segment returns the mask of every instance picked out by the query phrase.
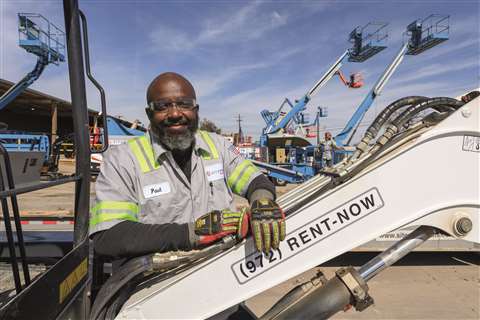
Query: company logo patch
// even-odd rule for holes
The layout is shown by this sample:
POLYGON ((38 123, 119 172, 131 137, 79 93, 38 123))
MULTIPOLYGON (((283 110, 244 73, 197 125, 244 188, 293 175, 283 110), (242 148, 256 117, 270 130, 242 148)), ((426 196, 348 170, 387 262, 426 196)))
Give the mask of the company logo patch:
POLYGON ((206 175, 209 182, 219 180, 224 178, 224 171, 222 163, 217 163, 206 167, 205 170, 206 175))
POLYGON ((143 192, 146 199, 155 197, 166 194, 171 192, 171 190, 170 186, 168 182, 162 182, 164 183, 150 185, 143 187, 143 192))

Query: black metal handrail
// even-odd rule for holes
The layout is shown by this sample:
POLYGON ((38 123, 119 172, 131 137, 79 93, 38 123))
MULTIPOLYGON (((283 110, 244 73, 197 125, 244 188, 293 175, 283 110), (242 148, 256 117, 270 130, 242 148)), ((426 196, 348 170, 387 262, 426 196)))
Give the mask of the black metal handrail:
MULTIPOLYGON (((7 198, 1 198, 2 212, 4 219, 4 224, 8 242, 10 258, 12 267, 12 271, 14 279, 15 287, 17 294, 22 290, 22 286, 20 278, 20 273, 18 268, 14 237, 10 219, 11 219, 7 201, 7 198)), ((14 192, 10 196, 16 233, 17 237, 17 241, 20 253, 20 259, 22 266, 25 283, 26 286, 31 283, 28 265, 26 258, 26 253, 25 246, 16 195, 14 192)), ((6 175, 8 188, 11 190, 15 190, 12 168, 9 155, 5 147, 0 142, 0 155, 3 155, 6 175)), ((4 191, 6 188, 4 182, 3 174, 0 169, 0 191, 4 191)))
POLYGON ((62 178, 47 182, 43 182, 38 184, 26 186, 8 190, 0 191, 0 199, 6 198, 15 194, 15 195, 27 193, 34 191, 40 190, 67 183, 77 181, 81 179, 82 175, 73 175, 65 178, 62 178))
POLYGON ((89 44, 88 35, 87 20, 84 14, 81 10, 77 10, 81 19, 82 25, 83 44, 85 65, 86 72, 87 76, 94 86, 99 90, 101 99, 101 103, 103 126, 103 142, 101 150, 92 150, 91 153, 100 153, 105 152, 108 148, 109 144, 108 139, 108 129, 107 120, 106 103, 105 92, 103 88, 96 80, 91 73, 90 66, 89 44))

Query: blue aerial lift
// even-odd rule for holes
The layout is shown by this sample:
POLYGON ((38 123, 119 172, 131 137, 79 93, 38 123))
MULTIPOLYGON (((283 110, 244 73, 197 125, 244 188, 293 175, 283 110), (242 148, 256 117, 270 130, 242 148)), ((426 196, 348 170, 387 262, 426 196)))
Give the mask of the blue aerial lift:
MULTIPOLYGON (((405 55, 417 55, 449 39, 449 15, 432 14, 423 19, 418 19, 408 25, 404 34, 404 43, 392 61, 387 67, 375 84, 351 117, 342 131, 334 137, 336 143, 340 146, 348 146, 364 116, 373 103, 376 97, 380 95, 385 85, 403 60, 405 55)), ((271 163, 267 169, 263 168, 269 175, 279 181, 285 181, 293 183, 301 182, 315 175, 315 167, 320 167, 317 165, 311 165, 303 160, 298 163, 289 164, 288 168, 284 167, 282 171, 275 171, 275 165, 271 163), (284 170, 289 168, 289 173, 284 170)), ((369 39, 364 37, 371 37, 372 34, 363 32, 362 28, 356 28, 350 35, 350 39, 355 44, 351 50, 355 52, 360 52, 358 48, 358 43, 367 43, 369 39)), ((376 49, 367 44, 363 54, 368 58, 375 54, 376 49)), ((347 150, 336 151, 335 162, 338 162, 348 151, 347 150)), ((364 58, 354 55, 348 61, 364 61, 364 58)), ((281 120, 277 126, 266 127, 267 130, 272 130, 280 126, 281 120)), ((313 153, 307 145, 305 153, 313 153)), ((260 167, 267 167, 259 162, 255 163, 260 167)), ((298 108, 297 114, 306 109, 298 108)), ((296 121, 297 113, 291 116, 296 121)), ((282 119, 288 118, 288 114, 285 114, 282 119)), ((291 108, 298 107, 299 103, 291 108)), ((342 57, 336 61, 341 61, 342 57)), ((334 68, 332 67, 327 73, 334 68)))
POLYGON ((407 26, 404 36, 404 43, 392 61, 388 66, 359 106, 354 113, 341 132, 334 137, 336 143, 340 146, 349 145, 362 119, 373 103, 376 97, 380 95, 385 85, 399 65, 402 61, 405 55, 417 55, 449 39, 449 15, 444 15, 432 14, 425 18, 416 20, 407 26))
POLYGON ((26 13, 18 13, 18 20, 19 46, 23 48, 28 52, 35 54, 37 57, 37 62, 33 70, 29 73, 0 97, 0 110, 5 107, 34 82, 38 79, 47 65, 51 63, 57 65, 61 62, 65 62, 65 34, 60 29, 50 22, 40 14, 26 13))
MULTIPOLYGON (((271 112, 267 110, 261 111, 261 114, 266 123, 266 127, 262 131, 260 138, 260 146, 266 155, 262 157, 268 164, 263 162, 255 161, 255 164, 264 170, 270 177, 276 181, 300 182, 307 179, 315 174, 315 170, 312 165, 303 163, 298 163, 302 161, 291 160, 287 163, 277 163, 277 160, 271 161, 273 151, 277 146, 278 135, 287 132, 288 127, 302 127, 305 123, 305 117, 304 112, 308 103, 317 92, 334 76, 338 75, 344 84, 351 88, 359 88, 362 84, 362 80, 358 74, 353 74, 348 82, 341 73, 340 69, 345 62, 361 62, 365 61, 386 48, 386 41, 388 37, 386 23, 381 23, 371 22, 362 27, 357 27, 349 34, 349 40, 352 44, 352 47, 346 50, 330 67, 325 73, 304 96, 292 103, 287 97, 283 102, 280 107, 276 112, 271 112), (286 105, 290 106, 290 110, 286 111, 283 109, 286 105), (281 166, 281 170, 276 170, 281 166)), ((280 138, 286 141, 293 157, 301 156, 300 153, 295 152, 297 148, 307 147, 311 144, 304 139, 294 136, 280 138)))
MULTIPOLYGON (((19 46, 23 48, 28 52, 35 54, 37 57, 37 62, 34 69, 30 72, 22 79, 3 94, 0 98, 0 110, 4 108, 26 89, 35 81, 39 78, 46 66, 51 63, 57 65, 61 62, 65 62, 65 34, 60 29, 50 22, 40 14, 26 13, 18 13, 18 22, 19 46)), ((29 151, 36 150, 45 152, 45 161, 48 160, 50 144, 46 135, 25 133, 26 132, 8 131, 0 132, 0 139, 7 150, 18 151, 29 151)))
POLYGON ((277 112, 272 112, 265 110, 260 112, 267 125, 263 130, 260 139, 260 146, 268 146, 268 136, 285 129, 293 122, 299 123, 308 103, 311 99, 333 76, 338 75, 347 86, 353 88, 357 88, 361 86, 361 81, 358 74, 352 74, 350 82, 346 81, 340 71, 340 69, 345 62, 361 62, 365 61, 386 48, 386 41, 388 37, 386 28, 387 24, 371 22, 362 27, 357 27, 349 34, 349 40, 352 44, 352 47, 346 50, 333 64, 326 72, 302 98, 295 100, 295 104, 291 103, 287 97, 277 112), (292 108, 288 111, 283 111, 283 107, 287 104, 292 108))

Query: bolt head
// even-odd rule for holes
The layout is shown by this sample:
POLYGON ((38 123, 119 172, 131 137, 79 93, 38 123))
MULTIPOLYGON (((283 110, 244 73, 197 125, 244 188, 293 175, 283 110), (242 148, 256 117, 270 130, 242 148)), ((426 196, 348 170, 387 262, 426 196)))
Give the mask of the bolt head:
POLYGON ((464 235, 468 233, 472 230, 473 226, 473 225, 472 221, 468 218, 467 217, 463 217, 459 219, 458 219, 455 225, 456 229, 460 235, 464 235))
POLYGON ((462 116, 466 118, 467 118, 471 116, 471 112, 470 108, 463 108, 461 114, 462 112, 462 116))

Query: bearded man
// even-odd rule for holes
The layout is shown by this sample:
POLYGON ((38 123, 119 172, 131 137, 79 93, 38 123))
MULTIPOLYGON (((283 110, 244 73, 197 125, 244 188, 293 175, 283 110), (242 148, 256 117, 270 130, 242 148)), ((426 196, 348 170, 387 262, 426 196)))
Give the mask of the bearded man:
POLYGON ((275 190, 273 184, 249 161, 244 159, 235 147, 219 135, 198 130, 199 117, 196 93, 191 83, 179 74, 169 72, 158 75, 148 87, 146 112, 150 122, 148 133, 144 136, 131 139, 125 144, 110 147, 104 154, 104 158, 96 184, 96 202, 90 213, 90 235, 94 243, 94 250, 97 255, 113 259, 128 258, 158 252, 195 249, 210 245, 226 236, 235 235, 240 241, 251 229, 257 250, 268 253, 272 247, 276 249, 285 237, 285 221, 283 212, 275 202, 275 190), (248 199, 251 207, 247 210, 236 210, 233 206, 233 192, 248 199))

